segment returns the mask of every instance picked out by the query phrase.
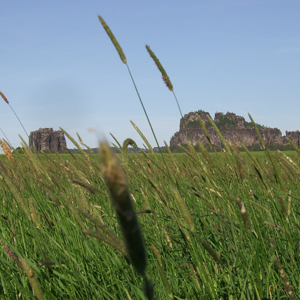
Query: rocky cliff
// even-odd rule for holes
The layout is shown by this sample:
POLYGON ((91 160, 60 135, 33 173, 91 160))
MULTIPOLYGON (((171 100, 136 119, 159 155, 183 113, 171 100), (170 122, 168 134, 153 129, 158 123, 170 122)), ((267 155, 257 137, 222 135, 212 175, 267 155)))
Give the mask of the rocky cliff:
POLYGON ((64 151, 64 149, 62 145, 66 147, 67 147, 66 140, 64 135, 62 131, 53 131, 53 128, 40 128, 39 130, 31 132, 29 138, 29 145, 32 150, 45 151, 45 150, 56 151, 54 152, 60 151, 64 151))
MULTIPOLYGON (((212 126, 208 119, 209 113, 204 111, 198 111, 186 114, 183 119, 180 120, 180 129, 172 137, 170 141, 170 146, 181 145, 190 143, 191 139, 195 146, 199 140, 204 145, 208 143, 203 130, 199 121, 198 116, 202 119, 205 124, 212 144, 219 147, 223 144, 216 131, 212 126), (186 126, 189 128, 187 133, 186 126)), ((214 121, 226 141, 230 143, 233 143, 239 146, 242 142, 247 147, 260 144, 259 139, 251 122, 246 122, 244 118, 233 113, 228 112, 225 114, 217 112, 214 117, 214 121)), ((290 145, 289 143, 278 128, 270 128, 256 124, 264 141, 267 145, 282 146, 290 145)), ((294 132, 286 132, 286 136, 289 137, 298 147, 300 142, 300 134, 299 130, 294 132)))
POLYGON ((296 131, 286 131, 286 137, 293 141, 294 144, 299 147, 300 145, 300 131, 298 130, 296 131))

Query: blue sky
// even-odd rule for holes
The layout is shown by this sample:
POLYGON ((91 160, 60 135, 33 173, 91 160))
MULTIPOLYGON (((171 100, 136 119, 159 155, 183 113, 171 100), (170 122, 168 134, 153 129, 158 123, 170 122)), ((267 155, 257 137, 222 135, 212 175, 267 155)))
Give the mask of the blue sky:
MULTIPOLYGON (((122 47, 160 144, 169 143, 171 137, 179 128, 180 115, 174 97, 161 80, 161 76, 145 48, 147 43, 157 56, 170 77, 183 114, 201 109, 214 116, 215 112, 233 112, 248 119, 249 112, 256 122, 266 126, 279 128, 281 132, 299 130, 300 94, 299 80, 300 66, 300 25, 299 18, 300 0, 234 0, 194 1, 162 0, 142 1, 106 1, 17 0, 0 2, 0 90, 4 93, 28 132, 45 127, 52 127, 57 130, 61 127, 75 137, 77 131, 85 143, 96 148, 100 137, 111 141, 110 132, 121 142, 130 137, 141 147, 143 142, 129 121, 135 122, 154 147, 155 143, 125 65, 121 61, 111 42, 102 27, 97 16, 101 15, 108 24, 122 47), (96 128, 97 133, 88 131, 96 128)), ((0 127, 15 148, 20 145, 19 133, 25 138, 25 133, 7 104, 3 100, 0 104, 0 127)), ((68 140, 68 147, 74 147, 68 140)))

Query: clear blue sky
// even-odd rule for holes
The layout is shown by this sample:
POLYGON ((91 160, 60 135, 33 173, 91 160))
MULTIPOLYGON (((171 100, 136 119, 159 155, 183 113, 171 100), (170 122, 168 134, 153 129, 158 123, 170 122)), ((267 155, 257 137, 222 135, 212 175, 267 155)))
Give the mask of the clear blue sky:
MULTIPOLYGON (((172 94, 165 86, 157 69, 144 46, 148 44, 160 60, 170 78, 184 114, 201 109, 207 111, 214 117, 215 112, 233 112, 248 119, 247 112, 251 113, 256 122, 266 126, 279 128, 282 132, 300 129, 300 75, 300 24, 299 20, 300 0, 234 0, 194 1, 162 0, 141 1, 135 0, 120 1, 94 0, 86 1, 38 0, 0 1, 0 89, 6 96, 28 132, 44 127, 63 128, 74 137, 79 133, 86 144, 97 148, 99 137, 111 141, 110 132, 121 142, 130 136, 141 148, 143 142, 130 123, 132 119, 154 146, 154 140, 125 66, 122 62, 96 16, 101 15, 107 22, 123 49, 160 144, 169 143, 171 137, 179 128, 180 115, 172 94), (97 133, 89 133, 89 128, 97 129, 97 133)), ((0 127, 15 148, 21 144, 17 134, 26 135, 7 104, 0 99, 0 127)), ((74 147, 68 140, 68 147, 74 147)))

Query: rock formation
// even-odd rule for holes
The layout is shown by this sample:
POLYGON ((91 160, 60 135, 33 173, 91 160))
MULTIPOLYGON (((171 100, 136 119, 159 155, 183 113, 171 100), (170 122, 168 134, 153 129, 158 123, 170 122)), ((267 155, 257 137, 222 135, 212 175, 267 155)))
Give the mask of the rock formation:
POLYGON ((300 145, 300 131, 298 130, 296 131, 286 131, 286 137, 293 141, 293 142, 298 148, 300 145))
MULTIPOLYGON (((170 146, 188 144, 192 140, 193 145, 196 145, 198 141, 204 144, 209 144, 203 130, 199 121, 198 116, 202 119, 205 124, 212 144, 220 147, 222 146, 222 142, 217 133, 209 121, 208 116, 210 117, 210 113, 203 111, 199 111, 195 112, 191 112, 185 115, 183 119, 180 120, 180 129, 172 137, 170 141, 170 146), (189 128, 187 133, 186 126, 189 128)), ((228 112, 225 114, 217 112, 214 117, 214 121, 225 139, 229 143, 235 144, 239 147, 241 143, 248 147, 261 144, 260 143, 258 136, 251 122, 246 122, 244 118, 233 113, 228 112)), ((287 146, 289 143, 278 128, 270 128, 257 124, 260 133, 266 145, 279 146, 287 146)), ((292 131, 290 132, 286 132, 286 136, 292 140, 298 147, 300 143, 300 131, 292 131)))
POLYGON ((53 128, 40 128, 39 130, 31 132, 29 138, 29 145, 32 150, 45 151, 45 150, 56 151, 54 152, 60 151, 64 151, 64 149, 62 145, 66 147, 67 146, 65 137, 63 132, 61 131, 53 131, 53 128))

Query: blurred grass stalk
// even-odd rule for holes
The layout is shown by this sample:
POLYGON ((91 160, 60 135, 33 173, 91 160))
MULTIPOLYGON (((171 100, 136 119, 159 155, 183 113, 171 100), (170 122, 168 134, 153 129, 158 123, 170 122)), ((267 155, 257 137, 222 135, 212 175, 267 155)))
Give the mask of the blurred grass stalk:
POLYGON ((131 262, 138 274, 145 276, 147 257, 142 234, 135 211, 133 207, 125 176, 115 157, 113 155, 107 143, 101 141, 100 146, 101 170, 106 184, 111 196, 113 205, 115 209, 118 219, 125 241, 127 252, 131 262))

